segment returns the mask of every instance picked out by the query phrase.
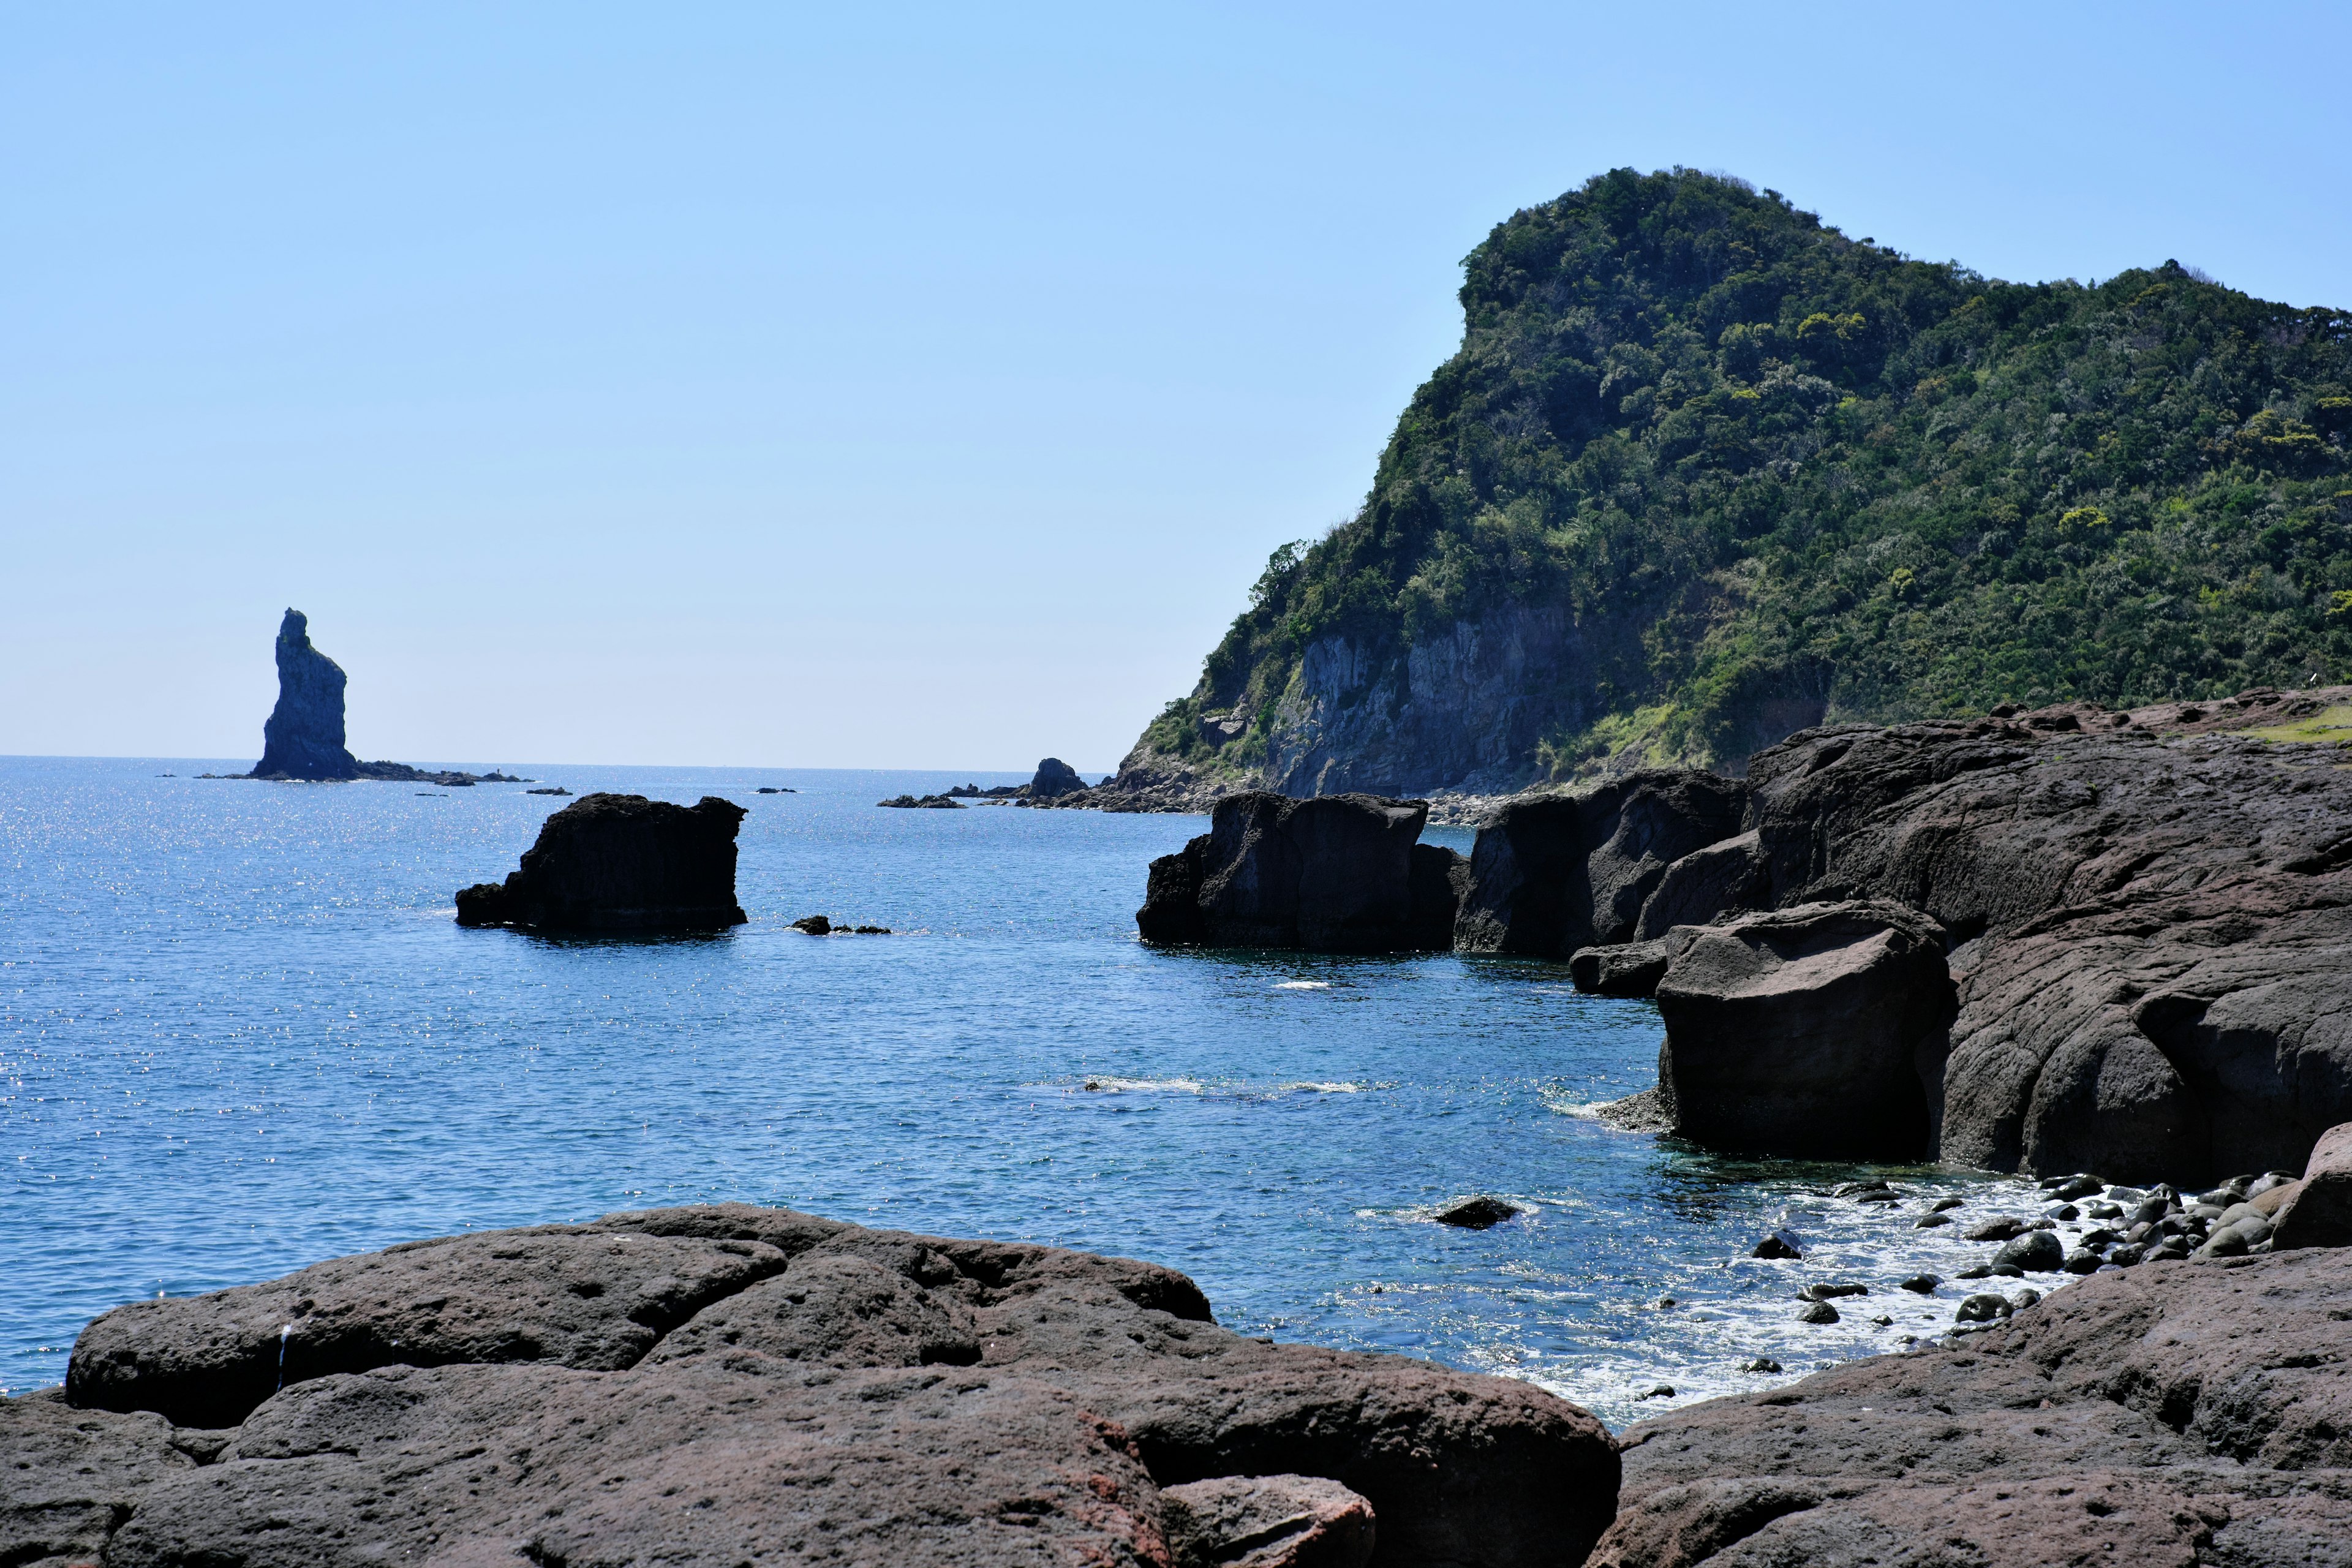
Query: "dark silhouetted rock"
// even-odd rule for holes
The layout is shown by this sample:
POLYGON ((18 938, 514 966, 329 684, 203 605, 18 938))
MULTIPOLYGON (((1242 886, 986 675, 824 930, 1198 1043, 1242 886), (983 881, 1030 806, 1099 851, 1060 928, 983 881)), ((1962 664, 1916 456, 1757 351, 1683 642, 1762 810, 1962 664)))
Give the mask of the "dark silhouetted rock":
POLYGON ((1999 1295, 1983 1298, 1975 1314, 1990 1326, 1943 1345, 1851 1363, 1762 1394, 1719 1399, 1665 1414, 1622 1435, 1625 1469, 1620 1514, 1589 1561, 1598 1568, 1834 1563, 2208 1563, 2259 1568, 2343 1562, 2352 1509, 2352 1252, 2311 1250, 2219 1264, 2157 1263, 2087 1278, 2021 1311, 1999 1295))
POLYGON ((265 752, 251 773, 253 777, 310 780, 348 780, 362 777, 361 765, 345 746, 345 672, 331 658, 311 646, 304 614, 290 608, 285 612, 274 650, 280 688, 277 701, 265 724, 265 752))
MULTIPOLYGON (((2271 1212, 2272 1241, 2275 1249, 2352 1247, 2352 1122, 2331 1129, 2316 1142, 2300 1181, 2273 1190, 2289 1194, 2271 1212)), ((2254 1199, 2258 1213, 2262 1196, 2254 1199)))
POLYGON ((918 796, 908 794, 877 802, 878 807, 896 809, 965 809, 961 801, 943 795, 918 796))
POLYGON ((1717 927, 1677 927, 1667 940, 1672 962, 1655 994, 1667 1035, 1661 1057, 1661 1097, 1672 1107, 1678 1132, 1714 1148, 1793 1157, 1913 1159, 1934 1147, 1927 1097, 1916 1061, 1950 1016, 1951 994, 1940 926, 1919 912, 1883 901, 1847 901, 1750 914, 1717 927))
POLYGON ((1479 831, 1455 930, 1455 946, 1462 951, 1566 958, 1580 948, 1632 941, 1646 903, 1677 860, 1741 831, 1747 805, 1745 784, 1698 772, 1658 771, 1631 774, 1567 794, 1525 797, 1504 803, 1479 831))
POLYGON ((706 796, 691 808, 636 796, 597 792, 582 797, 547 818, 534 846, 503 884, 483 883, 458 891, 457 923, 473 926, 507 925, 549 930, 630 931, 710 930, 746 922, 735 895, 736 835, 746 810, 717 796, 706 796))
POLYGON ((1752 1250, 1750 1256, 1759 1258, 1787 1259, 1801 1259, 1804 1255, 1802 1247, 1795 1237, 1783 1229, 1766 1236, 1752 1250))
POLYGON ((1048 757, 1040 762, 1032 779, 1023 791, 1024 797, 1034 800, 1053 799, 1084 791, 1088 787, 1076 771, 1059 759, 1048 757))
POLYGON ((1667 944, 1663 939, 1610 946, 1583 948, 1572 954, 1570 963, 1571 980, 1577 990, 1587 994, 1622 997, 1645 997, 1653 995, 1668 968, 1667 944))
POLYGON ((1434 1217, 1438 1223, 1461 1228, 1483 1230, 1515 1217, 1522 1211, 1518 1206, 1499 1198, 1482 1194, 1464 1201, 1441 1211, 1434 1217))
POLYGON ((1376 1519, 1368 1500, 1334 1481, 1305 1475, 1220 1478, 1162 1489, 1165 1525, 1171 1568, 1363 1568, 1372 1561, 1376 1536, 1376 1519))
POLYGON ((1253 791, 1218 802, 1209 832, 1151 864, 1146 901, 1137 917, 1139 932, 1152 942, 1351 952, 1440 951, 1450 943, 1461 858, 1447 848, 1417 844, 1428 804, 1349 794, 1303 800, 1253 791))
POLYGON ((613 1215, 593 1225, 479 1234, 323 1264, 276 1282, 206 1297, 136 1303, 97 1320, 78 1344, 68 1397, 0 1401, 0 1451, 12 1464, 0 1509, 5 1561, 208 1564, 213 1568, 438 1560, 457 1544, 467 1560, 727 1566, 747 1561, 999 1565, 1350 1564, 1383 1561, 1528 1568, 1580 1559, 1613 1512, 1619 1458, 1597 1420, 1530 1385, 1398 1357, 1267 1343, 1218 1328, 1191 1279, 1150 1264, 1030 1246, 863 1230, 801 1214, 728 1205, 613 1215), (231 1430, 172 1428, 160 1416, 87 1407, 88 1397, 236 1425, 231 1430), (282 1384, 269 1361, 283 1322, 294 1324, 282 1384), (48 1513, 28 1527, 18 1498, 48 1513))
POLYGON ((808 934, 823 936, 832 933, 834 927, 828 917, 821 914, 799 918, 792 923, 793 928, 808 934))

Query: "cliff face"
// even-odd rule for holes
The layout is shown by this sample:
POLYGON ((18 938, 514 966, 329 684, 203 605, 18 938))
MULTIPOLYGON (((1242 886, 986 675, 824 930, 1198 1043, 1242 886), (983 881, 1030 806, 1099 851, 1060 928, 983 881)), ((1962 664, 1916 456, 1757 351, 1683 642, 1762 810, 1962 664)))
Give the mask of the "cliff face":
POLYGON ((1619 170, 1500 225, 1465 261, 1464 342, 1402 416, 1358 515, 1321 540, 1276 551, 1193 689, 1150 724, 1101 805, 1198 805, 1233 789, 1474 795, 1670 764, 1736 772, 1748 753, 1825 721, 1905 721, 2082 700, 2121 708, 2338 678, 2352 651, 2352 314, 2252 300, 2170 262, 2099 283, 2011 284, 1851 239, 1780 196, 1724 177, 1619 170))
POLYGON ((346 747, 344 716, 345 671, 310 643, 306 617, 299 610, 287 609, 274 649, 280 687, 278 701, 265 725, 265 752, 251 776, 310 780, 347 780, 361 777, 361 765, 346 747))

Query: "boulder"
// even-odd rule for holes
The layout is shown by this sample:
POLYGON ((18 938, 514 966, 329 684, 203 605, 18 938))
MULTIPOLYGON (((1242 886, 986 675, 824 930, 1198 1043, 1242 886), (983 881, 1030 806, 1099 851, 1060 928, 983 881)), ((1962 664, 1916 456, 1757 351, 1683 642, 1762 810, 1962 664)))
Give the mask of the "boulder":
POLYGON ((1376 1534, 1375 1514, 1367 1500, 1333 1481, 1306 1475, 1227 1477, 1167 1487, 1161 1492, 1171 1568, 1363 1568, 1372 1561, 1376 1534))
POLYGON ((1619 1516, 1588 1561, 1597 1568, 1823 1563, 2226 1563, 2258 1568, 2341 1562, 2352 1521, 2352 1252, 2313 1250, 2213 1264, 2157 1263, 2087 1277, 2024 1310, 1995 1295, 1962 1304, 1989 1327, 1941 1345, 1849 1363, 1771 1391, 1696 1404, 1631 1427, 1621 1436, 1625 1469, 1619 1516))
POLYGON ((935 1564, 1360 1564, 1380 1561, 1528 1568, 1581 1558, 1613 1512, 1619 1458, 1597 1420, 1534 1386, 1392 1356, 1270 1343, 1220 1329, 1191 1279, 1156 1265, 1045 1247, 862 1229, 787 1211, 725 1205, 612 1215, 595 1224, 476 1234, 320 1265, 264 1286, 117 1309, 84 1331, 66 1394, 0 1402, 0 1452, 14 1467, 0 1513, 4 1560, 251 1565, 433 1559, 462 1542, 471 1560, 691 1564, 813 1559, 935 1564), (282 1374, 268 1361, 280 1317, 294 1326, 282 1374), (169 1426, 173 1413, 226 1430, 169 1426))
POLYGON ((1619 997, 1647 997, 1653 995, 1668 969, 1668 943, 1663 939, 1636 942, 1581 948, 1570 960, 1571 983, 1581 993, 1619 997))
POLYGON ((1943 928, 1919 911, 1881 900, 1848 900, 1750 914, 1715 927, 1679 927, 1668 937, 1670 962, 1655 994, 1667 1034, 1661 1056, 1661 1096, 1673 1106, 1677 1132, 1710 1147, 1758 1154, 1813 1158, 1909 1160, 1934 1148, 1928 1095, 1920 1067, 1950 1016, 1952 984, 1945 963, 1943 928))
POLYGON ((1741 782, 1684 770, 1654 770, 1627 775, 1565 794, 1517 798, 1501 805, 1478 832, 1454 942, 1463 952, 1518 953, 1565 958, 1582 947, 1622 943, 1635 937, 1644 906, 1675 861, 1742 830, 1748 791, 1741 782))
POLYGON ((1669 865, 1642 908, 1634 933, 1636 941, 1660 940, 1675 925, 1706 924, 1727 912, 1761 907, 1769 882, 1760 855, 1758 834, 1752 830, 1694 850, 1669 865))
POLYGON ((1041 761, 1032 779, 1022 792, 1023 797, 1033 800, 1052 799, 1081 792, 1089 787, 1076 771, 1057 758, 1048 757, 1041 761))
POLYGON ((310 644, 305 614, 289 607, 285 613, 274 648, 279 688, 277 701, 264 726, 265 751, 250 774, 257 779, 348 780, 361 777, 361 764, 347 748, 345 728, 346 674, 337 663, 310 644))
POLYGON ((2271 1215, 2272 1241, 2275 1249, 2352 1247, 2352 1122, 2331 1129, 2315 1142, 2300 1183, 2288 1190, 2292 1195, 2271 1215))
POLYGON ((1427 803, 1348 794, 1301 801, 1265 792, 1246 792, 1218 802, 1209 833, 1152 863, 1146 901, 1137 917, 1140 933, 1150 942, 1351 952, 1442 950, 1450 943, 1461 858, 1449 849, 1416 843, 1428 812, 1427 803))
POLYGON ((736 835, 745 809, 717 796, 706 796, 692 808, 635 795, 594 793, 581 797, 546 819, 535 844, 503 884, 483 883, 458 891, 457 923, 470 926, 506 925, 550 930, 624 931, 708 930, 744 923, 747 918, 735 898, 736 835))

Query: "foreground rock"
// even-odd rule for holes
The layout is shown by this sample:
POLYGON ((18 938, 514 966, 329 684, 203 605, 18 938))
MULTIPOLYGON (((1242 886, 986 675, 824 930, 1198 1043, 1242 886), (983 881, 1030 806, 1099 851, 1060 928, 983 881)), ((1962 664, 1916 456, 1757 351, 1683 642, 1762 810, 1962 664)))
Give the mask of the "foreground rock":
POLYGON ((2333 1128, 2318 1139, 2300 1180, 2273 1189, 2268 1205, 2261 1195, 2252 1200, 2258 1211, 2267 1207, 2275 1248, 2352 1247, 2352 1123, 2333 1128))
POLYGON ((2091 1278, 2011 1314, 2001 1326, 1927 1351, 1852 1363, 1768 1394, 1700 1404, 1626 1432, 1622 1512, 1590 1560, 1611 1568, 1814 1563, 2224 1564, 2243 1568, 2345 1563, 2352 1538, 2352 1253, 2331 1249, 2215 1263, 2158 1263, 2091 1278))
POLYGON ((1357 952, 1444 950, 1451 946, 1462 858, 1450 849, 1417 843, 1427 815, 1426 803, 1348 794, 1304 801, 1256 791, 1223 799, 1215 807, 1210 832, 1151 863, 1146 901, 1136 919, 1144 940, 1163 943, 1357 952))
POLYGON ((535 844, 503 884, 483 882, 457 892, 457 923, 469 926, 505 925, 555 931, 639 931, 709 930, 744 923, 747 918, 735 898, 736 834, 746 811, 730 801, 708 795, 690 808, 635 795, 600 793, 583 795, 546 819, 535 844))
POLYGON ((1531 1565, 1578 1562, 1612 1517, 1618 1458, 1596 1420, 1529 1385, 1393 1357, 1265 1343, 1219 1329, 1190 1279, 1152 1265, 1041 1247, 869 1231, 787 1211, 717 1205, 436 1241, 321 1265, 265 1286, 118 1309, 84 1331, 63 1392, 0 1403, 0 1457, 13 1467, 0 1517, 0 1561, 243 1565, 443 1560, 460 1542, 467 1562, 726 1563, 804 1558, 933 1564, 1418 1563, 1531 1565))
POLYGON ((1669 961, 1654 992, 1667 1036, 1660 1056, 1660 1098, 1678 1133, 1713 1148, 1762 1155, 1901 1161, 1926 1157, 1934 1148, 1929 1090, 1919 1071, 1922 1054, 1938 1061, 1954 1000, 1940 925, 1915 910, 1885 901, 1848 900, 1748 914, 1718 926, 1679 926, 1665 942, 1669 961))

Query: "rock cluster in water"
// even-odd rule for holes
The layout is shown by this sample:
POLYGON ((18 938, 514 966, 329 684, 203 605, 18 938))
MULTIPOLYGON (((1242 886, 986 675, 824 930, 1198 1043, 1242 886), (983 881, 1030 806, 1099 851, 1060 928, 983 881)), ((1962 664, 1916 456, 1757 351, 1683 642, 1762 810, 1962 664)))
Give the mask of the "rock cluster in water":
MULTIPOLYGON (((2352 777, 2343 745, 2287 743, 2214 728, 2167 738, 2149 726, 2216 724, 2203 707, 2124 714, 2077 706, 1963 721, 1807 730, 1750 759, 1745 779, 1666 769, 1504 803, 1484 824, 1460 884, 1450 944, 1423 931, 1393 945, 1567 959, 1577 984, 1608 995, 1656 996, 1668 1028, 1659 1089, 1628 1111, 1725 1150, 1771 1155, 1865 1154, 2040 1173, 2097 1169, 2123 1180, 2210 1181, 2224 1171, 2300 1167, 2321 1131, 2352 1118, 2352 1015, 2341 1004, 2352 958, 2352 777)), ((1365 945, 1332 921, 1285 921, 1297 889, 1396 879, 1393 851, 1378 834, 1281 838, 1278 855, 1250 849, 1244 824, 1286 817, 1281 797, 1247 793, 1220 801, 1212 834, 1155 865, 1139 927, 1152 941, 1354 949, 1365 945)), ((2307 701, 2253 691, 2229 704, 2241 726, 2307 701)))
POLYGON ((1142 937, 1154 942, 1361 952, 1443 950, 1451 946, 1463 858, 1452 850, 1416 842, 1428 816, 1426 803, 1351 795, 1301 800, 1255 791, 1219 802, 1209 832, 1151 864, 1146 902, 1137 918, 1142 937))
POLYGON ((0 1403, 0 1561, 226 1567, 421 1561, 707 1564, 813 1560, 941 1565, 1442 1563, 1524 1568, 1580 1561, 1612 1517, 1619 1458, 1598 1420, 1532 1385, 1393 1356, 1274 1344, 1219 1328, 1193 1281, 1163 1267, 1053 1248, 869 1230, 792 1212, 727 1204, 447 1238, 321 1264, 268 1284, 117 1309, 84 1330, 63 1390, 0 1403))
POLYGON ((502 883, 479 883, 457 893, 457 921, 468 926, 505 925, 554 931, 642 931, 709 930, 744 923, 747 918, 736 898, 737 831, 746 811, 718 796, 705 796, 692 808, 640 796, 598 792, 582 796, 547 818, 533 847, 502 883))

